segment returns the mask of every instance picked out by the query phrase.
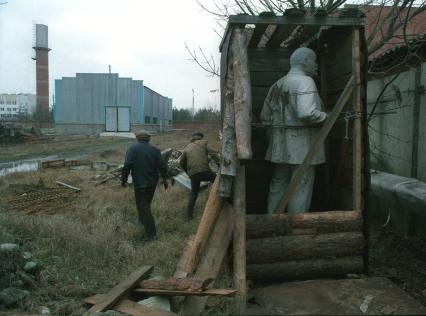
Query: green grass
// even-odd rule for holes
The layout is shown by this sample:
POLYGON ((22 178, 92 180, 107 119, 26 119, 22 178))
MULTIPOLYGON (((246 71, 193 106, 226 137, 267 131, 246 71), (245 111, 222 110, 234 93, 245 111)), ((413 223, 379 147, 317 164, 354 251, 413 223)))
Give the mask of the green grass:
MULTIPOLYGON (((158 239, 150 242, 142 241, 143 229, 137 222, 137 213, 132 189, 117 187, 104 189, 100 186, 94 186, 92 180, 98 171, 80 171, 61 168, 9 175, 0 179, 0 242, 15 242, 21 244, 23 251, 30 251, 42 267, 38 282, 38 289, 33 289, 29 300, 23 308, 31 311, 40 306, 49 306, 54 315, 81 315, 83 310, 82 299, 91 295, 106 292, 140 265, 153 265, 155 269, 152 275, 161 275, 165 277, 172 277, 179 259, 190 235, 194 234, 208 195, 208 189, 201 192, 196 205, 196 218, 189 223, 183 221, 187 200, 187 192, 177 184, 166 191, 161 187, 157 188, 152 205, 152 211, 156 222, 158 239), (7 200, 36 185, 40 178, 47 187, 56 187, 55 181, 59 180, 81 188, 81 193, 77 193, 70 209, 57 208, 53 214, 38 213, 31 215, 21 211, 9 210, 7 200)), ((153 143, 162 148, 170 147, 181 148, 187 141, 188 133, 175 135, 167 134, 153 137, 153 143)), ((113 162, 121 162, 127 146, 112 146, 96 153, 91 159, 113 162)), ((206 310, 207 314, 218 313, 222 314, 229 309, 229 300, 221 300, 213 299, 206 310)), ((217 281, 224 286, 230 282, 226 278, 217 281)), ((112 182, 105 185, 110 185, 119 182, 112 182)))

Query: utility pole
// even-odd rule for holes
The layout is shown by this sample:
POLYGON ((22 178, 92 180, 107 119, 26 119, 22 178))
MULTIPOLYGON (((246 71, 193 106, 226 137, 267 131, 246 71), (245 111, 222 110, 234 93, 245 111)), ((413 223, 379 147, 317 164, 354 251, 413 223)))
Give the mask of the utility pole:
POLYGON ((195 112, 194 99, 194 90, 192 87, 192 120, 194 121, 195 112))
POLYGON ((218 108, 217 92, 219 92, 219 89, 213 89, 209 91, 213 94, 214 94, 215 103, 214 105, 216 111, 218 108))

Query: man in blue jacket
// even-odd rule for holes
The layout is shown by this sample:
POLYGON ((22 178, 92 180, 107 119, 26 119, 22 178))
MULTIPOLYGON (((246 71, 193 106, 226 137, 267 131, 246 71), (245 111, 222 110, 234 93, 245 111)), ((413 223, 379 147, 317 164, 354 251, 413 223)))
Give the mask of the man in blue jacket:
POLYGON ((156 228, 154 219, 151 212, 151 204, 160 174, 163 178, 164 188, 168 189, 168 184, 166 179, 167 175, 167 166, 163 160, 159 149, 149 144, 151 134, 146 131, 142 130, 134 134, 136 135, 137 143, 132 145, 127 151, 121 177, 121 183, 123 187, 125 186, 130 172, 133 180, 136 204, 139 216, 139 222, 144 226, 147 240, 152 240, 156 235, 156 228))

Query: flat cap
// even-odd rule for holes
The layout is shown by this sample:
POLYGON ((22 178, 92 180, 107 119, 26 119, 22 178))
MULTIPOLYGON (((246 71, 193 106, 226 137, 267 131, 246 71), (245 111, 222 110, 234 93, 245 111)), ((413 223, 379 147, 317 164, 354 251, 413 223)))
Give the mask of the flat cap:
POLYGON ((198 132, 194 132, 191 136, 191 140, 199 140, 203 138, 204 137, 203 133, 196 131, 198 132))
POLYGON ((151 133, 147 132, 149 131, 144 130, 140 130, 135 133, 136 139, 141 140, 149 140, 151 136, 151 133))

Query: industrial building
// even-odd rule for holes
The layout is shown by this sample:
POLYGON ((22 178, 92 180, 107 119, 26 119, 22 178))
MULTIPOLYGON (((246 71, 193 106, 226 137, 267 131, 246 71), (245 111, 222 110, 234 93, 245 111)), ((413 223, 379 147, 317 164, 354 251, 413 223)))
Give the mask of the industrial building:
POLYGON ((152 131, 160 131, 172 129, 172 99, 164 96, 143 85, 143 80, 134 80, 130 78, 120 78, 117 73, 77 73, 75 77, 65 77, 55 80, 55 94, 54 117, 57 134, 95 134, 107 131, 124 132, 134 131, 142 128, 152 131))
POLYGON ((28 119, 30 115, 34 114, 36 107, 36 95, 30 94, 18 93, 20 94, 0 94, 0 120, 9 120, 28 119))

